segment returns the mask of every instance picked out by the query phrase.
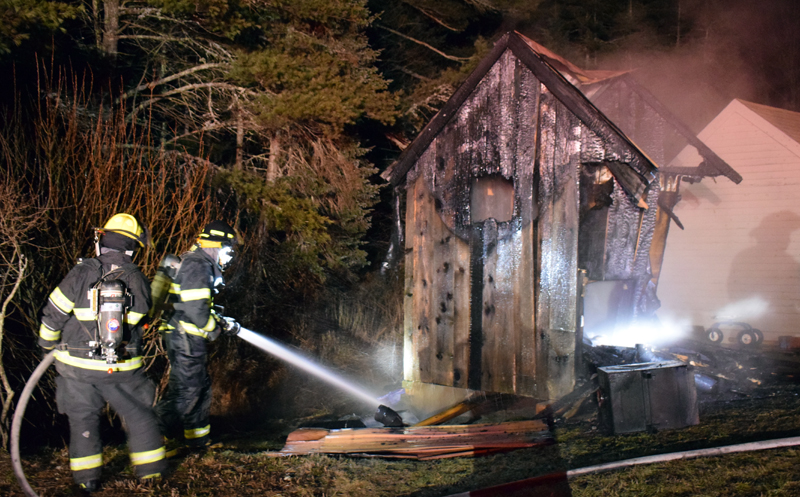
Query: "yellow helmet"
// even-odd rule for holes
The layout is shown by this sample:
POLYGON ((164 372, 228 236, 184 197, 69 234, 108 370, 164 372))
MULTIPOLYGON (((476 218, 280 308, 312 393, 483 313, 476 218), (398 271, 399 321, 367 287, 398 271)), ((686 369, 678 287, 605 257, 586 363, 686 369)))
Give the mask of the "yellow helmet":
POLYGON ((198 246, 202 248, 217 248, 227 246, 232 246, 236 245, 238 241, 235 231, 224 221, 216 220, 206 225, 200 234, 197 240, 198 246))
POLYGON ((134 240, 142 247, 146 246, 147 240, 147 231, 141 225, 134 216, 124 213, 119 213, 112 216, 103 227, 101 231, 108 232, 117 233, 134 240))

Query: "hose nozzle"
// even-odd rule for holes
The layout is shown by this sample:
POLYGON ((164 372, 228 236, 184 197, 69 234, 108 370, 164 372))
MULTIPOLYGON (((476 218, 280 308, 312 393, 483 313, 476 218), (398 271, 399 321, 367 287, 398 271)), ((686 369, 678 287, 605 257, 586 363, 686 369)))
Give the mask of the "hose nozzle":
POLYGON ((403 421, 399 414, 387 406, 383 405, 380 405, 377 410, 373 418, 387 427, 404 427, 403 421))

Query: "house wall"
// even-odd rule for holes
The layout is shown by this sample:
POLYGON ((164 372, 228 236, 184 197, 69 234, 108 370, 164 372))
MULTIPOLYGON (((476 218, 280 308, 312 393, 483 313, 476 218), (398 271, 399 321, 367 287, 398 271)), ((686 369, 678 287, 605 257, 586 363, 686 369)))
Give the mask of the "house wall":
MULTIPOLYGON (((735 100, 697 136, 744 177, 742 184, 706 179, 696 184, 680 183, 681 199, 673 210, 685 227, 683 231, 675 227, 670 230, 657 292, 663 306, 658 313, 659 317, 682 319, 705 328, 723 318, 745 321, 764 332, 765 340, 775 340, 780 335, 800 335, 800 184, 800 146, 740 102, 735 100)), ((686 149, 675 159, 675 166, 694 166, 701 160, 693 150, 686 149)))

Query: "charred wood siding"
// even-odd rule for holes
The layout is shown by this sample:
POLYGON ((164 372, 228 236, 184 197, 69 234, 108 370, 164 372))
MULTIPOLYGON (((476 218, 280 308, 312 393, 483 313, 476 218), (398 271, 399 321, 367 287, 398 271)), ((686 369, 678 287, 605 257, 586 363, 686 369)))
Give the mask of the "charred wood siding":
POLYGON ((653 163, 575 88, 512 33, 500 42, 384 177, 397 185, 403 179, 407 193, 404 380, 488 391, 524 395, 547 401, 568 394, 574 387, 580 303, 579 270, 592 263, 600 276, 637 277, 647 273, 643 256, 650 246, 647 232, 640 238, 646 192, 656 172, 653 163), (513 184, 513 214, 510 220, 489 219, 476 223, 470 211, 471 191, 474 180, 488 176, 499 185, 513 184), (589 193, 605 202, 593 219, 586 218, 581 200, 589 193), (586 237, 592 241, 588 250, 579 250, 586 237), (599 173, 587 181, 585 171, 599 173))
POLYGON ((537 214, 534 191, 539 81, 508 51, 486 76, 454 118, 437 136, 409 174, 407 232, 407 290, 412 315, 407 325, 406 355, 417 361, 418 367, 407 370, 406 379, 467 388, 471 377, 473 386, 483 390, 535 395, 534 290, 535 252, 532 220, 537 214), (512 181, 515 189, 514 220, 497 225, 489 221, 482 228, 482 239, 480 247, 471 246, 472 230, 469 208, 470 187, 473 179, 488 174, 497 174, 512 181), (478 254, 481 273, 473 294, 473 252, 478 254), (477 364, 470 370, 470 355, 477 364))
POLYGON ((410 317, 406 325, 406 357, 416 365, 406 369, 406 379, 453 386, 550 398, 571 390, 574 379, 575 303, 577 296, 578 169, 580 146, 580 122, 547 91, 541 102, 542 84, 510 51, 503 55, 447 126, 436 137, 409 174, 407 228, 406 291, 410 317), (478 227, 481 236, 475 237, 468 206, 471 180, 489 174, 497 174, 513 181, 515 193, 514 219, 500 224, 490 220, 478 227), (546 239, 539 258, 542 235, 536 232, 540 206, 544 205, 548 215, 546 239), (546 305, 535 305, 539 268, 544 270, 546 305), (536 163, 546 162, 547 181, 538 181, 536 163), (538 146, 540 128, 550 129, 544 146, 538 146), (537 332, 535 323, 539 313, 546 319, 537 332), (547 124, 540 123, 540 108, 549 115, 547 124))
POLYGON ((538 393, 540 398, 556 398, 561 394, 571 391, 574 385, 574 360, 578 289, 578 240, 579 226, 578 195, 581 140, 581 126, 576 116, 543 87, 541 109, 539 156, 540 181, 539 190, 541 212, 539 218, 539 243, 541 247, 539 262, 539 292, 537 306, 537 369, 540 380, 538 393))

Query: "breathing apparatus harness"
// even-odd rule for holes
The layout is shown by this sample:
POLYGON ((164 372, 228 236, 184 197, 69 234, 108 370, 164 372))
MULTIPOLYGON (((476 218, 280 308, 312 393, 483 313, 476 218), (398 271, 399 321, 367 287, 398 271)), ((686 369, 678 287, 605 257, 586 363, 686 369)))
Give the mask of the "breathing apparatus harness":
MULTIPOLYGON (((174 308, 168 297, 176 276, 183 262, 181 258, 173 254, 167 254, 159 264, 151 286, 152 307, 148 313, 148 319, 151 324, 160 319, 163 322, 170 321, 174 308)), ((230 336, 237 335, 241 327, 234 319, 223 315, 224 307, 217 305, 212 305, 211 312, 219 324, 223 334, 230 336)), ((220 277, 213 284, 212 291, 215 296, 224 285, 220 277)), ((215 341, 219 334, 209 333, 207 338, 211 341, 215 341)), ((181 332, 183 328, 178 324, 178 328, 181 332)), ((198 243, 197 250, 202 249, 198 243)))
POLYGON ((152 305, 148 313, 148 322, 153 323, 160 319, 167 322, 171 317, 174 309, 168 299, 172 285, 177 274, 180 269, 182 262, 181 258, 173 254, 167 254, 160 262, 155 275, 151 284, 151 291, 152 305))
POLYGON ((88 357, 92 359, 104 359, 107 364, 116 364, 118 360, 117 350, 123 342, 123 332, 127 312, 133 305, 133 297, 122 280, 108 278, 116 273, 120 275, 124 274, 121 268, 117 268, 102 277, 88 292, 88 297, 92 313, 95 317, 97 325, 94 339, 88 342, 90 349, 88 357))

